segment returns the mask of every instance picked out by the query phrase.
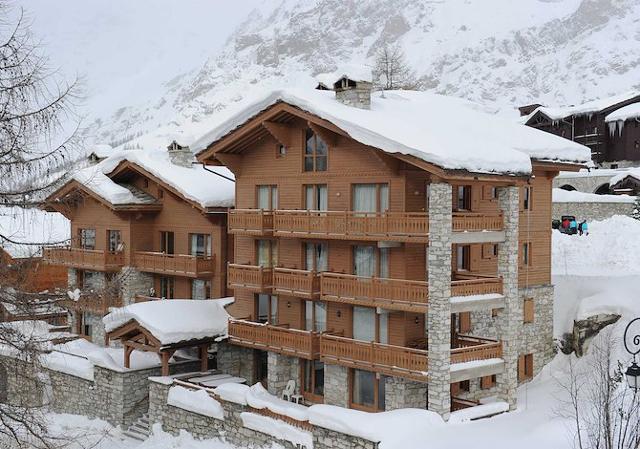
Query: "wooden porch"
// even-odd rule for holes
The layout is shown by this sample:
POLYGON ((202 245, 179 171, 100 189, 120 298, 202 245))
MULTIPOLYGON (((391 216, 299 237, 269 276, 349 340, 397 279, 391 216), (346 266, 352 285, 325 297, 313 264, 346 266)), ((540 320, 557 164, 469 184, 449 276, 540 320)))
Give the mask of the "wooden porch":
POLYGON ((243 288, 258 292, 270 292, 273 285, 273 269, 261 266, 238 264, 228 263, 227 282, 228 287, 232 289, 239 288, 243 288))
POLYGON ((134 265, 139 271, 167 275, 182 276, 196 278, 211 275, 214 271, 214 257, 202 257, 190 255, 171 254, 167 254, 159 252, 145 252, 139 251, 134 254, 134 265))
POLYGON ((117 271, 121 269, 124 264, 124 252, 114 252, 102 250, 91 250, 79 248, 59 247, 53 247, 51 248, 45 248, 43 254, 43 259, 48 263, 52 265, 57 265, 80 269, 96 271, 117 271))
POLYGON ((308 299, 317 299, 320 295, 320 275, 316 272, 307 270, 303 270, 282 268, 275 268, 273 271, 273 293, 298 297, 308 299))
POLYGON ((273 228, 273 212, 260 209, 231 209, 228 213, 228 230, 229 234, 263 236, 272 234, 273 228))
POLYGON ((498 358, 502 358, 502 342, 496 340, 466 335, 458 335, 452 342, 454 349, 451 350, 451 364, 461 363, 498 358))
POLYGON ((503 281, 501 277, 481 274, 456 272, 451 283, 451 297, 493 294, 503 294, 503 281))
POLYGON ((290 329, 286 326, 276 326, 258 323, 242 320, 230 320, 228 330, 230 342, 241 346, 275 352, 281 354, 308 359, 312 359, 317 358, 319 351, 319 334, 314 332, 294 329, 290 329))

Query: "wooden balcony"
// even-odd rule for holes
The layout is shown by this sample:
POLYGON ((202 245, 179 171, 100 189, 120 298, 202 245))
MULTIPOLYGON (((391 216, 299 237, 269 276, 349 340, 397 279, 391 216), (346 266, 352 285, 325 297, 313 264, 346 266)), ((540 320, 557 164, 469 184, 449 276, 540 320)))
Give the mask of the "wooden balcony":
POLYGON ((180 276, 196 278, 214 274, 214 257, 201 257, 190 255, 167 254, 158 252, 136 252, 134 255, 134 265, 139 271, 174 276, 180 276))
POLYGON ((373 371, 388 375, 404 377, 423 382, 427 382, 427 351, 422 350, 370 342, 365 342, 337 336, 322 334, 320 338, 320 357, 323 362, 373 371))
POLYGON ((493 294, 503 294, 503 282, 501 277, 475 274, 463 274, 459 272, 454 274, 454 279, 451 283, 451 296, 454 297, 493 294))
POLYGON ((241 320, 230 320, 228 329, 229 339, 232 344, 258 349, 275 352, 286 355, 308 359, 312 359, 317 358, 319 351, 319 335, 314 332, 292 329, 282 326, 275 326, 257 323, 241 320))
POLYGON ((313 271, 282 268, 275 268, 273 271, 273 293, 298 297, 308 299, 317 299, 320 295, 320 275, 313 271))
POLYGON ((395 279, 361 277, 347 274, 325 272, 320 274, 320 292, 323 300, 339 302, 374 307, 382 307, 386 309, 424 313, 427 309, 428 293, 427 282, 395 279))
POLYGON ((471 232, 494 231, 499 231, 503 230, 504 219, 502 213, 485 214, 487 213, 454 212, 452 218, 452 232, 471 232))
POLYGON ((48 263, 52 265, 57 265, 80 269, 95 271, 117 271, 121 269, 124 264, 124 252, 114 252, 102 250, 91 250, 79 248, 69 248, 53 247, 44 249, 43 259, 48 263))
POLYGON ((427 243, 429 222, 427 213, 393 212, 373 213, 330 211, 317 211, 297 210, 293 211, 277 210, 274 214, 274 235, 286 237, 295 237, 356 240, 376 240, 427 243))
POLYGON ((83 293, 80 297, 78 301, 67 299, 60 301, 60 305, 70 310, 80 312, 88 312, 101 315, 108 313, 110 308, 116 308, 124 306, 122 299, 119 295, 115 295, 91 293, 83 293))
POLYGON ((231 209, 228 215, 228 232, 232 234, 262 236, 271 234, 273 230, 273 212, 260 209, 231 209))
POLYGON ((454 347, 451 351, 451 364, 470 362, 474 361, 492 359, 502 358, 502 344, 500 341, 489 339, 464 335, 460 335, 455 338, 453 342, 454 347))
POLYGON ((273 285, 273 269, 260 266, 236 264, 228 264, 227 281, 228 287, 232 289, 239 288, 243 288, 258 292, 270 292, 273 285))

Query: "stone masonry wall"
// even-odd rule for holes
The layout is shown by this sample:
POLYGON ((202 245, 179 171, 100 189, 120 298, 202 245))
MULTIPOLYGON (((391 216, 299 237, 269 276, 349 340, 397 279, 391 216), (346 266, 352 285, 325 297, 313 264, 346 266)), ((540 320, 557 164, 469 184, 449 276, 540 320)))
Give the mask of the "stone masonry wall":
POLYGON ((348 379, 348 369, 342 366, 325 363, 324 366, 324 403, 326 404, 340 406, 345 408, 349 406, 348 379))
MULTIPOLYGON (((224 409, 224 420, 218 420, 166 404, 171 382, 166 382, 166 378, 151 379, 149 390, 149 417, 150 423, 161 423, 164 430, 175 435, 181 430, 186 430, 199 439, 205 439, 223 436, 227 442, 242 447, 270 448, 275 443, 287 449, 297 449, 291 442, 277 439, 269 435, 244 427, 241 416, 242 412, 256 412, 249 407, 226 401, 218 400, 224 409)), ((313 426, 311 431, 314 449, 377 449, 379 443, 348 435, 317 426, 313 426)))
POLYGON ((299 372, 300 367, 298 358, 288 356, 275 353, 276 352, 268 352, 268 385, 267 390, 272 394, 279 397, 289 381, 293 379, 296 383, 296 388, 295 392, 299 393, 300 389, 299 380, 299 372))
POLYGON ((217 369, 226 373, 236 376, 242 377, 246 379, 248 384, 253 384, 260 379, 256 379, 255 366, 256 361, 254 350, 234 345, 227 342, 219 342, 217 345, 217 369))
POLYGON ((576 202, 563 202, 561 203, 553 202, 553 219, 559 219, 564 215, 574 215, 578 221, 587 220, 586 222, 603 220, 614 215, 628 215, 634 210, 634 203, 614 203, 600 202, 596 203, 576 202))
POLYGON ((141 272, 132 267, 123 267, 120 273, 120 290, 124 306, 135 302, 135 295, 149 295, 151 290, 154 286, 154 280, 153 275, 141 272))
POLYGON ((427 409, 427 384, 413 381, 398 377, 385 377, 385 411, 387 411, 404 408, 412 408, 427 409))

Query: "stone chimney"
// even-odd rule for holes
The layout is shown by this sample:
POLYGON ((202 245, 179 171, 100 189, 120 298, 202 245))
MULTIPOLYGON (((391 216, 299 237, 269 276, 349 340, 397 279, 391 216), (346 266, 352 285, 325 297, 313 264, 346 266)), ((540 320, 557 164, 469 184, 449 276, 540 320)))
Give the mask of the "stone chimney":
POLYGON ((194 156, 192 152, 188 146, 181 146, 175 140, 167 147, 170 159, 173 164, 189 168, 191 168, 194 160, 194 156))
POLYGON ((353 79, 346 75, 344 75, 336 81, 333 86, 337 100, 346 105, 363 109, 370 109, 371 102, 372 82, 365 80, 359 80, 353 79))

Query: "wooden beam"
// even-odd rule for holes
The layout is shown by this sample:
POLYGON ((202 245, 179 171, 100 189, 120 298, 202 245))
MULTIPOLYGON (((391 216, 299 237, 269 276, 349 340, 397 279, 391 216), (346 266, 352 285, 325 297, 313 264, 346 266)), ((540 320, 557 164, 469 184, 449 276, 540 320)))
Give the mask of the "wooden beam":
POLYGON ((215 155, 217 160, 218 160, 232 171, 236 177, 240 176, 243 158, 242 154, 235 154, 219 153, 215 155))
POLYGON ((291 148, 294 144, 294 137, 300 130, 294 127, 280 123, 273 122, 267 121, 263 121, 262 126, 282 145, 287 148, 291 148))
POLYGON ((161 375, 164 376, 168 376, 169 374, 169 360, 171 356, 168 352, 162 352, 161 355, 161 375))
POLYGON ((329 146, 336 146, 338 138, 338 135, 331 131, 308 120, 307 125, 312 129, 314 133, 321 137, 329 146))
POLYGON ((126 343, 124 345, 124 364, 125 368, 130 368, 130 356, 134 349, 133 347, 126 343))
POLYGON ((208 370, 208 345, 201 345, 200 348, 200 359, 201 363, 200 370, 203 372, 208 370))

